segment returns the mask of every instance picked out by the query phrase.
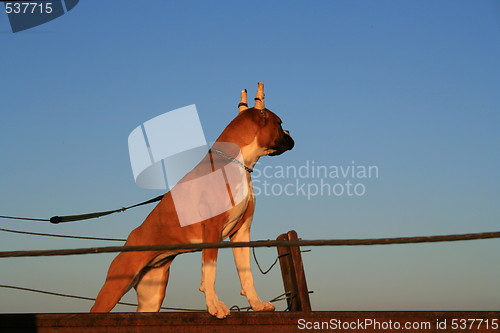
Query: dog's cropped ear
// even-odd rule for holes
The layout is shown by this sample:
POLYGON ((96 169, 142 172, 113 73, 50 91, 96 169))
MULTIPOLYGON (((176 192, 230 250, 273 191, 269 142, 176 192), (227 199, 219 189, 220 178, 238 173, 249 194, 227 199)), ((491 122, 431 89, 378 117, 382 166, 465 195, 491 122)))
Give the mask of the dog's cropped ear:
MULTIPOLYGON (((264 89, 264 85, 262 82, 258 82, 258 88, 257 93, 255 99, 255 103, 254 108, 258 110, 263 110, 265 109, 265 105, 264 101, 265 97, 264 89)), ((240 102, 238 105, 239 112, 242 112, 248 109, 247 98, 247 90, 245 89, 241 91, 240 98, 240 102)))
POLYGON ((239 112, 240 112, 244 111, 248 109, 247 98, 247 90, 245 89, 241 91, 240 98, 240 102, 238 106, 239 112))
POLYGON ((255 99, 255 103, 254 108, 260 110, 261 110, 265 109, 265 105, 264 101, 265 97, 264 88, 264 84, 261 82, 258 83, 258 88, 257 93, 255 99))

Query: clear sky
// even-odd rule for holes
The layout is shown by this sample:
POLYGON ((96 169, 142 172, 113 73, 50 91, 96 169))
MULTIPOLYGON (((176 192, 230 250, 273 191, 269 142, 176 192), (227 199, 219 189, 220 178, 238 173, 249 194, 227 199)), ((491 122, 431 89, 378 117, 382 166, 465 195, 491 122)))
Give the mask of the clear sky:
MULTIPOLYGON (((260 193, 252 231, 252 239, 273 239, 292 228, 304 239, 373 238, 500 231, 500 61, 500 1, 265 1, 239 2, 82 0, 70 13, 44 25, 13 35, 5 14, 0 12, 0 37, 3 59, 0 69, 0 215, 46 217, 114 209, 148 199, 162 192, 141 189, 133 181, 126 140, 131 131, 143 122, 165 112, 195 103, 208 141, 214 140, 236 113, 240 90, 246 87, 253 96, 258 80, 266 84, 266 107, 277 113, 296 141, 295 149, 280 156, 261 159, 255 174, 260 193), (283 177, 277 172, 283 167, 311 169, 313 165, 334 169, 375 166, 372 176, 283 177), (347 182, 357 186, 358 194, 347 195, 347 182), (323 183, 324 192, 311 195, 323 183), (335 186, 336 195, 324 191, 335 186), (278 193, 289 183, 288 193, 278 193)), ((316 247, 303 255, 313 310, 500 310, 500 239, 465 242, 367 247, 316 247)), ((0 284, 96 297, 113 255, 87 255, 67 257, 0 259, 0 284)), ((57 225, 35 222, 0 220, 0 227, 50 233, 123 238, 145 218, 152 206, 101 219, 57 225)), ((188 254, 175 259, 165 306, 204 308, 204 296, 197 290, 200 280, 200 254, 188 254)), ((92 303, 0 288, 0 312, 86 312, 92 303)), ((0 251, 108 246, 116 243, 24 236, 0 232, 0 251)), ((245 306, 230 250, 221 250, 217 280, 218 296, 228 304, 245 306)), ((270 299, 284 292, 278 267, 264 277, 254 267, 256 286, 263 299, 270 299)), ((255 250, 263 266, 273 263, 276 253, 274 248, 255 250)), ((124 300, 135 301, 135 293, 129 293, 124 300)), ((130 311, 134 308, 116 307, 117 311, 130 311)))

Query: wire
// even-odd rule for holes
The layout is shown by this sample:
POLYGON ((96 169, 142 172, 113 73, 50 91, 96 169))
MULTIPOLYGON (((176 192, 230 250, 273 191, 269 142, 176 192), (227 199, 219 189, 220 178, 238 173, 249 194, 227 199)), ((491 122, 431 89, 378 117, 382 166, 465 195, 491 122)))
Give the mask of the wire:
MULTIPOLYGON (((70 298, 85 300, 90 301, 95 301, 95 298, 66 294, 47 291, 29 288, 20 287, 7 285, 0 285, 1 288, 5 288, 26 291, 50 295, 55 296, 70 298)), ((160 308, 164 310, 183 311, 199 312, 203 312, 206 310, 194 309, 184 308, 164 307, 160 308)), ((118 302, 117 304, 129 306, 138 306, 137 304, 124 302, 118 302)))
POLYGON ((256 256, 255 249, 255 247, 252 247, 252 250, 253 256, 258 268, 263 275, 267 274, 277 263, 280 258, 287 254, 278 255, 273 263, 268 269, 264 271, 261 267, 259 262, 256 256))
POLYGON ((34 221, 39 221, 50 222, 50 219, 31 218, 23 217, 6 216, 0 215, 0 218, 7 219, 23 220, 34 221))
MULTIPOLYGON (((43 294, 54 296, 77 299, 89 301, 95 301, 95 298, 88 297, 75 295, 52 292, 43 290, 21 287, 8 285, 4 285, 0 284, 0 288, 4 288, 25 291, 43 294)), ((167 307, 161 307, 159 309, 166 310, 177 311, 200 312, 204 312, 206 310, 185 308, 167 307)), ((276 297, 269 301, 272 303, 284 300, 291 297, 286 296, 285 298, 286 292, 276 297)), ((230 309, 234 309, 238 311, 251 309, 251 306, 245 307, 240 307, 234 304, 230 309)), ((117 304, 136 307, 139 305, 137 304, 125 302, 118 302, 117 304)))
POLYGON ((0 228, 0 231, 4 231, 5 232, 23 234, 40 236, 51 237, 65 238, 76 239, 90 240, 109 241, 114 241, 125 242, 126 240, 127 239, 107 238, 96 237, 82 236, 63 235, 57 234, 51 234, 41 233, 31 232, 16 230, 0 228))
MULTIPOLYGON (((258 268, 263 275, 267 274, 277 263, 280 258, 284 256, 288 255, 288 253, 285 253, 277 256, 275 260, 267 270, 263 271, 257 258, 255 251, 255 247, 252 247, 252 251, 254 259, 258 267, 258 268)), ((299 252, 303 253, 307 252, 311 252, 311 250, 302 250, 299 252)))
POLYGON ((455 235, 429 236, 413 237, 391 238, 367 239, 342 239, 320 240, 288 240, 237 242, 201 243, 157 245, 123 246, 116 246, 74 249, 46 250, 22 251, 4 251, 0 252, 0 258, 15 257, 26 257, 49 256, 90 254, 122 252, 147 251, 163 251, 178 250, 191 252, 211 248, 230 248, 253 247, 271 247, 278 246, 282 247, 305 246, 348 246, 371 245, 405 244, 414 243, 441 242, 470 240, 500 238, 500 232, 487 232, 485 233, 479 233, 455 235))
POLYGON ((70 222, 83 220, 96 218, 112 214, 119 212, 123 212, 129 209, 152 203, 159 201, 163 198, 164 194, 156 197, 143 202, 126 207, 121 208, 113 210, 98 212, 83 214, 76 215, 58 216, 54 216, 49 219, 33 218, 22 217, 6 216, 0 215, 0 218, 5 219, 25 220, 30 221, 37 221, 50 222, 54 224, 65 222, 70 222))

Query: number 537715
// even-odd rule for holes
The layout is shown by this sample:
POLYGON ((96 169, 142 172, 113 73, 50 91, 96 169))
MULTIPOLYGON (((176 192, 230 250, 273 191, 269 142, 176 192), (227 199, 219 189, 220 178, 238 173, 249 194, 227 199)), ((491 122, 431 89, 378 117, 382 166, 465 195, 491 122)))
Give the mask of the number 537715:
POLYGON ((5 7, 6 13, 9 14, 48 14, 52 13, 52 3, 50 2, 39 3, 31 2, 6 2, 5 7))

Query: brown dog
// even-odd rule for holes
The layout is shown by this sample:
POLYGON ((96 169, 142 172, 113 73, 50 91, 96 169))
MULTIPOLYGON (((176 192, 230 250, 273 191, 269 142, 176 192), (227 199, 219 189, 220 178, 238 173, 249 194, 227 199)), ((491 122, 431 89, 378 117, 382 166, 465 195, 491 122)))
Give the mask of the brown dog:
MULTIPOLYGON (((248 108, 246 90, 242 91, 238 116, 227 126, 203 160, 181 180, 181 184, 195 184, 190 187, 178 184, 166 194, 141 225, 130 233, 126 245, 145 245, 219 242, 228 237, 234 242, 250 242, 250 229, 254 212, 255 200, 250 173, 261 156, 270 155, 278 155, 293 148, 294 142, 288 131, 282 129, 280 118, 264 107, 264 84, 259 83, 254 108, 248 108), (230 171, 224 173, 227 191, 231 199, 231 205, 229 209, 220 213, 212 211, 214 205, 223 200, 221 192, 206 183, 188 182, 225 169, 230 171), (182 225, 180 210, 209 217, 197 223, 182 225), (234 151, 224 151, 213 147, 223 143, 229 143, 238 148, 234 151), (190 198, 185 201, 174 200, 174 196, 190 198), (235 174, 235 169, 240 172, 241 177, 231 177, 230 173, 235 174), (206 210, 214 214, 205 215, 206 210), (237 199, 237 192, 242 195, 237 199), (184 187, 183 191, 175 190, 184 187), (239 179, 235 185, 234 179, 239 179)), ((186 250, 163 252, 154 251, 144 252, 122 252, 114 259, 109 269, 105 283, 98 295, 91 312, 109 312, 127 291, 133 287, 137 290, 138 306, 137 312, 155 312, 159 310, 164 298, 169 275, 169 268, 176 255, 186 250)), ((205 293, 207 310, 210 314, 219 318, 224 318, 231 313, 223 302, 218 299, 215 288, 217 249, 202 249, 202 279, 200 290, 205 293)), ((250 248, 234 248, 233 252, 242 288, 241 294, 247 297, 249 303, 254 311, 272 311, 276 308, 271 303, 261 301, 254 287, 253 277, 250 268, 250 248)))

